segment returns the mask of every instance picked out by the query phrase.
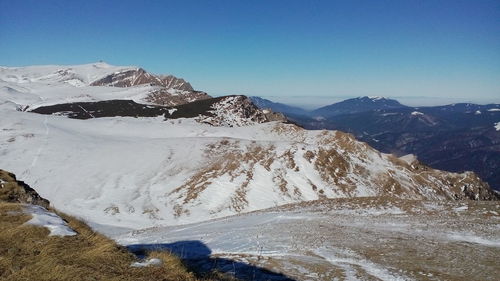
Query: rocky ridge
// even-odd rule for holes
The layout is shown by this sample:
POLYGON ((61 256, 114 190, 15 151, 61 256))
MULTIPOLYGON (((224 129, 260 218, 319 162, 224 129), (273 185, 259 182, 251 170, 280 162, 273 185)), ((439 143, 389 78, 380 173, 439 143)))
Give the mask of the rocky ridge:
POLYGON ((49 207, 50 203, 49 201, 43 198, 32 188, 23 181, 18 181, 13 173, 10 173, 1 169, 0 170, 0 201, 12 203, 21 203, 37 205, 47 208, 49 207))
POLYGON ((90 86, 130 87, 148 84, 157 87, 153 90, 143 99, 148 102, 159 105, 174 106, 184 104, 198 100, 207 99, 212 98, 207 93, 200 91, 195 91, 190 83, 181 78, 178 78, 172 75, 155 75, 147 72, 141 68, 136 68, 110 74, 98 80, 91 83, 90 86))

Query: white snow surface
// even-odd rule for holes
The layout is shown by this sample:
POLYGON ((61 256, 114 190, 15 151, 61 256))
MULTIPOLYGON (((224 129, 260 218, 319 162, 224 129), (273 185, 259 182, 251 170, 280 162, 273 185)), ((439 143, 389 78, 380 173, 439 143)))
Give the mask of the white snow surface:
POLYGON ((381 96, 368 96, 368 98, 374 101, 385 99, 385 97, 381 96))
POLYGON ((242 119, 234 112, 234 97, 217 104, 214 111, 220 119, 215 121, 237 127, 216 127, 196 122, 196 118, 165 121, 161 118, 138 118, 118 117, 83 120, 69 119, 63 116, 45 115, 15 110, 20 106, 35 106, 80 100, 92 100, 142 97, 149 86, 141 86, 124 88, 84 86, 111 73, 128 70, 132 67, 116 67, 101 63, 75 66, 0 67, 0 167, 13 172, 25 181, 36 186, 38 192, 60 210, 80 217, 95 224, 113 228, 128 228, 137 229, 159 225, 175 225, 197 222, 286 204, 326 198, 376 196, 388 188, 374 184, 389 173, 398 182, 407 197, 443 198, 427 186, 415 186, 409 170, 396 164, 389 155, 380 153, 336 131, 305 131, 292 125, 273 122, 261 124, 242 119), (335 178, 342 170, 321 171, 306 154, 311 151, 316 158, 320 148, 333 153, 324 166, 335 165, 341 160, 347 161, 347 176, 336 182, 324 178, 326 172, 335 178))
MULTIPOLYGON (((370 171, 368 177, 352 173, 351 180, 357 183, 356 188, 347 193, 324 181, 315 166, 304 157, 307 150, 315 151, 325 138, 334 136, 336 132, 306 131, 294 131, 290 126, 272 122, 243 127, 214 127, 188 119, 165 121, 161 118, 97 118, 85 120, 69 119, 65 117, 15 111, 9 106, 0 106, 0 155, 0 167, 13 172, 28 183, 35 183, 38 192, 60 210, 98 224, 136 229, 163 224, 173 225, 194 222, 296 202, 315 200, 323 196, 331 197, 376 196, 380 190, 372 185, 372 181, 389 170, 405 187, 413 185, 408 175, 388 160, 388 155, 365 149, 361 143, 355 143, 361 150, 353 154, 338 148, 355 165, 361 165, 370 171), (269 169, 254 155, 249 155, 247 161, 242 159, 248 150, 269 152, 268 158, 274 161, 269 169), (244 199, 237 197, 239 188, 249 179, 244 199), (283 191, 276 183, 281 178, 286 181, 287 192, 283 191), (195 199, 190 199, 192 190, 203 184, 204 188, 200 189, 195 199), (296 167, 291 167, 286 153, 291 153, 296 167), (219 173, 209 169, 213 166, 224 171, 219 173), (196 178, 207 176, 206 180, 197 182, 196 178), (247 177, 247 170, 253 171, 252 177, 247 177), (229 168, 239 162, 239 167, 229 168), (185 186, 191 180, 192 186, 185 186)), ((433 194, 424 189, 419 191, 432 198, 433 194)), ((336 146, 334 142, 325 147, 336 146)))
POLYGON ((496 131, 500 131, 500 122, 496 122, 498 123, 495 123, 495 127, 496 131))
POLYGON ((417 162, 417 157, 413 154, 409 154, 405 155, 398 158, 408 163, 409 164, 411 164, 415 162, 416 160, 417 162))
POLYGON ((79 102, 98 101, 114 99, 130 99, 135 101, 144 103, 144 99, 148 93, 158 88, 157 87, 146 85, 125 88, 115 87, 88 86, 93 82, 111 74, 128 70, 137 69, 137 67, 127 66, 112 66, 105 63, 93 63, 91 64, 66 66, 60 65, 31 66, 23 67, 0 67, 0 103, 9 101, 24 109, 27 105, 31 109, 38 107, 60 103, 79 102))
POLYGON ((157 258, 152 258, 141 262, 135 262, 131 264, 131 267, 139 267, 156 266, 161 265, 161 260, 157 258))
POLYGON ((424 115, 424 113, 418 111, 415 111, 411 112, 411 115, 416 116, 420 115, 424 115))
POLYGON ((24 209, 26 213, 30 214, 33 217, 25 224, 29 224, 44 227, 50 230, 50 236, 72 236, 78 234, 71 229, 63 219, 56 214, 47 210, 41 206, 33 205, 26 205, 24 209))

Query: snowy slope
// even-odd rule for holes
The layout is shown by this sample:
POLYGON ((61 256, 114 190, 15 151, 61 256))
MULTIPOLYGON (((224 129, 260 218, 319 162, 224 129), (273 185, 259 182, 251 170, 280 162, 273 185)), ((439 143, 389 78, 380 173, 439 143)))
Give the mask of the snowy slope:
MULTIPOLYGON (((116 82, 121 73, 137 69, 129 67, 116 67, 101 63, 76 66, 42 66, 0 69, 0 167, 12 171, 32 185, 57 208, 70 214, 77 215, 97 224, 138 229, 162 224, 173 225, 195 222, 287 204, 326 198, 373 196, 387 196, 416 199, 485 199, 493 197, 491 192, 473 173, 455 174, 432 170, 415 162, 409 163, 386 154, 382 154, 347 134, 336 131, 307 131, 293 125, 276 122, 261 123, 270 119, 243 96, 223 97, 215 104, 202 100, 195 104, 209 106, 213 115, 166 120, 162 117, 148 118, 112 117, 75 120, 53 115, 41 115, 15 109, 80 101, 127 99, 142 101, 155 86, 127 84, 123 87, 101 86, 89 86, 92 82, 111 75, 116 82)), ((168 114, 174 115, 182 111, 180 107, 168 114)))
POLYGON ((23 109, 27 107, 33 109, 37 107, 62 103, 98 101, 114 99, 127 99, 142 103, 154 103, 174 105, 189 101, 211 97, 205 93, 188 90, 192 89, 188 82, 171 76, 157 76, 150 74, 139 68, 131 66, 114 66, 104 63, 94 63, 90 64, 68 66, 58 65, 15 67, 0 67, 0 101, 11 101, 23 109), (114 83, 96 83, 107 77, 114 77, 117 84, 128 82, 130 86, 113 87, 114 83), (161 84, 148 83, 145 77, 159 80, 161 84), (135 73, 140 70, 141 77, 137 77, 125 74, 135 73), (134 84, 137 79, 141 80, 134 84), (119 76, 124 73, 124 77, 119 76))
POLYGON ((28 106, 32 109, 40 106, 68 102, 87 101, 91 101, 113 99, 125 99, 142 100, 154 87, 145 85, 129 88, 107 87, 89 87, 90 83, 109 74, 134 69, 133 67, 117 67, 102 63, 91 64, 70 66, 62 66, 58 65, 48 66, 8 67, 0 67, 0 102, 5 101, 10 101, 24 108, 28 106))
POLYGON ((478 198, 489 195, 480 181, 472 173, 458 174, 441 172, 421 167, 418 163, 410 164, 389 155, 381 154, 344 133, 332 131, 307 131, 291 125, 272 122, 241 127, 215 127, 197 122, 193 119, 181 119, 166 121, 161 118, 125 118, 121 117, 78 120, 55 116, 16 111, 7 103, 0 106, 0 167, 14 172, 30 184, 36 186, 40 195, 49 199, 56 208, 96 223, 137 229, 162 224, 180 224, 194 222, 296 202, 326 198, 388 195, 404 198, 427 198, 431 199, 464 198, 468 194, 478 198))

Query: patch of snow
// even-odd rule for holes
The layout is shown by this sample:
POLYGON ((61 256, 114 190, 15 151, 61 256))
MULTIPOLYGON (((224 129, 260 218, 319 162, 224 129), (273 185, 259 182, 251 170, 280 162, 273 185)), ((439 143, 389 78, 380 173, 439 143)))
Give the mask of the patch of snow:
POLYGON ((424 115, 424 113, 418 111, 414 111, 412 112, 411 113, 412 116, 424 115))
POLYGON ((71 229, 63 219, 56 214, 47 210, 41 206, 33 205, 27 205, 25 208, 25 212, 31 215, 33 217, 25 224, 29 224, 48 228, 50 231, 50 236, 72 236, 78 234, 71 229))
POLYGON ((405 155, 398 158, 408 163, 409 164, 411 164, 415 162, 416 160, 417 162, 417 157, 413 154, 409 154, 405 155))
POLYGON ((496 131, 500 131, 500 122, 496 122, 498 123, 495 123, 495 127, 496 131))
POLYGON ((381 266, 360 257, 353 253, 349 251, 342 251, 329 249, 325 247, 313 251, 318 255, 322 257, 333 265, 339 266, 344 269, 347 276, 346 280, 359 280, 356 275, 355 267, 359 267, 367 273, 377 279, 382 280, 409 280, 409 277, 397 275, 392 273, 387 269, 381 266))
POLYGON ((169 115, 171 115, 178 110, 176 109, 178 108, 173 108, 168 110, 169 115))
POLYGON ((474 111, 476 112, 473 114, 478 115, 482 114, 480 110, 476 110, 478 111, 474 111))
POLYGON ((66 83, 75 87, 83 87, 87 85, 82 81, 79 79, 72 79, 64 81, 66 83))
POLYGON ((153 266, 157 266, 161 265, 162 261, 160 259, 156 258, 152 258, 141 262, 135 262, 131 264, 131 267, 144 267, 153 266))
POLYGON ((454 232, 455 233, 449 233, 447 237, 451 240, 470 243, 484 245, 484 246, 495 247, 500 247, 500 240, 496 239, 488 239, 481 237, 478 236, 474 234, 470 234, 454 232))
POLYGON ((380 96, 369 96, 367 97, 373 101, 375 101, 385 99, 384 97, 380 96))
POLYGON ((487 110, 490 112, 499 112, 500 110, 500 108, 492 108, 487 110))
POLYGON ((389 112, 391 113, 386 113, 380 114, 385 117, 385 116, 389 116, 398 115, 401 113, 393 112, 389 112))
POLYGON ((457 207, 453 209, 454 211, 459 212, 467 211, 468 210, 468 206, 464 205, 464 206, 457 207))

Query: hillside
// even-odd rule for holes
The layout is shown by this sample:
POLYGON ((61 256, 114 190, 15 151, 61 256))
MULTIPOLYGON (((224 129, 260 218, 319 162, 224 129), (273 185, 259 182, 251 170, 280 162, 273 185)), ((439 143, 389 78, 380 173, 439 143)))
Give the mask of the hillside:
POLYGON ((10 197, 0 197, 0 244, 0 280, 48 280, 52 281, 83 280, 192 280, 235 280, 222 274, 214 273, 208 273, 202 277, 198 277, 187 269, 176 256, 163 252, 148 251, 146 260, 153 261, 148 267, 125 249, 113 241, 95 232, 82 222, 70 216, 61 213, 55 214, 52 209, 47 210, 48 201, 42 198, 30 187, 23 182, 17 181, 13 174, 0 170, 0 194, 4 195, 5 189, 9 191, 10 197), (31 200, 26 197, 26 190, 30 195, 31 200))
POLYGON ((365 96, 363 97, 353 98, 319 108, 309 113, 310 116, 316 117, 327 118, 338 115, 357 113, 375 110, 384 109, 391 109, 402 108, 406 107, 395 100, 377 96, 371 97, 365 96))
POLYGON ((392 153, 398 156, 413 154, 422 162, 434 168, 455 172, 474 171, 494 189, 500 190, 500 179, 497 171, 500 167, 500 133, 495 126, 500 120, 500 104, 481 105, 466 103, 427 107, 416 107, 402 106, 396 101, 384 98, 374 98, 362 97, 351 99, 300 115, 293 112, 279 111, 282 107, 272 109, 285 114, 287 118, 307 129, 317 130, 322 129, 340 130, 351 133, 358 139, 385 153, 392 153))
POLYGON ((100 62, 83 65, 58 65, 15 67, 0 67, 0 101, 9 101, 19 105, 21 109, 33 109, 38 107, 62 103, 81 102, 92 102, 119 99, 131 100, 141 103, 173 106, 209 98, 211 97, 204 92, 193 90, 192 86, 184 80, 171 75, 157 75, 149 73, 140 68, 131 66, 114 66, 100 62))
POLYGON ((195 118, 183 118, 172 120, 162 118, 149 118, 111 117, 80 120, 59 116, 16 111, 3 107, 0 112, 3 117, 0 122, 5 133, 1 135, 0 164, 20 175, 28 181, 37 183, 39 193, 50 200, 59 210, 81 216, 95 223, 134 228, 148 227, 160 224, 178 224, 215 218, 289 203, 328 198, 388 195, 401 198, 453 199, 466 198, 488 199, 493 196, 486 186, 472 173, 456 174, 430 169, 417 163, 408 163, 390 155, 382 154, 363 143, 358 142, 350 135, 337 131, 307 131, 290 124, 275 122, 241 124, 233 127, 213 126, 195 118), (72 177, 60 177, 69 173, 72 177))

